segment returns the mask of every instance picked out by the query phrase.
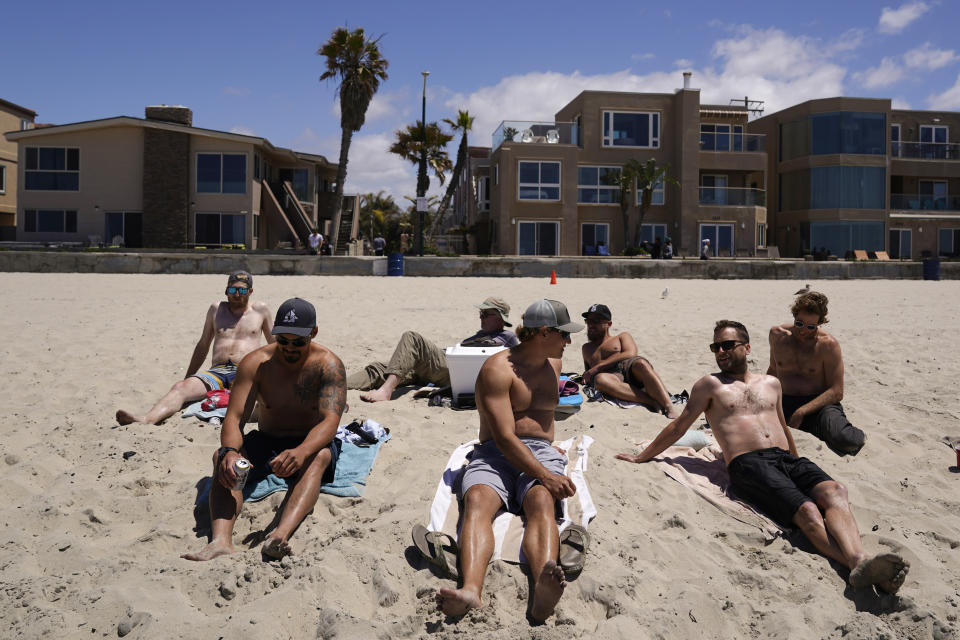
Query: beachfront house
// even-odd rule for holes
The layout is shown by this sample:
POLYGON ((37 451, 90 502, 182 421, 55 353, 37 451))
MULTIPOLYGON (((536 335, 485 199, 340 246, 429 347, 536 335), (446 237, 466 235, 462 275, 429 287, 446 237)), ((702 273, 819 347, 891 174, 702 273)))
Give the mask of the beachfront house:
MULTIPOLYGON (((15 236, 15 231, 17 220, 18 155, 16 143, 7 140, 0 135, 0 240, 13 240, 15 236)), ((7 131, 25 131, 33 128, 37 112, 7 101, 0 99, 0 132, 7 131)))

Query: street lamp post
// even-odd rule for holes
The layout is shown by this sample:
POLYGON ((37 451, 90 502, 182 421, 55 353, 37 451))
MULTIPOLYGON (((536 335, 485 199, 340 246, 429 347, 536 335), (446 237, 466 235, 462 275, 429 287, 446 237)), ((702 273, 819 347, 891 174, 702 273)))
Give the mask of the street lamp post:
POLYGON ((427 187, 427 164, 426 155, 427 151, 425 115, 426 101, 426 81, 430 71, 423 71, 422 113, 421 126, 421 150, 418 173, 417 194, 417 236, 415 244, 415 249, 418 256, 423 256, 424 244, 424 224, 426 207, 425 198, 427 187))

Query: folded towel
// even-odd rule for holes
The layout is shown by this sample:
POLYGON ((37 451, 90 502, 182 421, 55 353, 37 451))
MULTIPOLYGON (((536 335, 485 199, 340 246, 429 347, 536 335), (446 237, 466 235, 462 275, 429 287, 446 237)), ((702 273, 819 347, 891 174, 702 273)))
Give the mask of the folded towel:
POLYGON ((226 407, 215 408, 209 411, 204 411, 201 406, 204 401, 197 401, 183 410, 181 417, 185 418, 192 417, 196 417, 201 420, 210 422, 213 424, 219 424, 225 417, 227 411, 226 407), (213 420, 214 417, 218 420, 213 420))

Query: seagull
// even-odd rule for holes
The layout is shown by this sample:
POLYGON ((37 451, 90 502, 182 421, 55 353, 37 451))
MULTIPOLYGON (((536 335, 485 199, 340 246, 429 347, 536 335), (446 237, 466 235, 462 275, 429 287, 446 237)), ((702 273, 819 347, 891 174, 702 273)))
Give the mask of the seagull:
POLYGON ((661 299, 665 299, 667 298, 669 293, 669 289, 667 288, 665 288, 662 293, 661 295, 661 299))
POLYGON ((797 291, 796 291, 794 295, 798 295, 806 293, 810 291, 811 287, 809 283, 805 285, 805 287, 797 291))

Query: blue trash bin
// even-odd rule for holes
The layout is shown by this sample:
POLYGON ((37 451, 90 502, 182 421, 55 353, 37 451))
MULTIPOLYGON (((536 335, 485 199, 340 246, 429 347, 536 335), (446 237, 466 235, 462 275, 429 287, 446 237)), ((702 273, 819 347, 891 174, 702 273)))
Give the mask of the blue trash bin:
POLYGON ((404 257, 402 253, 392 253, 388 255, 388 261, 387 276, 403 276, 404 268, 403 261, 404 257))
POLYGON ((922 273, 923 275, 923 280, 933 280, 940 281, 940 262, 938 258, 928 258, 923 261, 922 273))

